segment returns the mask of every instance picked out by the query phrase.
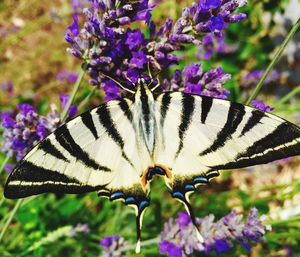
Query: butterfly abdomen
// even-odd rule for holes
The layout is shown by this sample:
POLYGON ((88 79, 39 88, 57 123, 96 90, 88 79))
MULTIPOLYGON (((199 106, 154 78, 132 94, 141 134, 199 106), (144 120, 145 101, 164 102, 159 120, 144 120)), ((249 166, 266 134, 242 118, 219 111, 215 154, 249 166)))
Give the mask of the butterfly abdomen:
POLYGON ((135 117, 135 123, 137 127, 138 133, 144 140, 146 145, 147 149, 152 157, 154 153, 156 133, 157 129, 156 128, 157 126, 155 118, 155 101, 152 92, 148 89, 147 85, 141 83, 138 88, 135 98, 135 109, 134 113, 135 117))

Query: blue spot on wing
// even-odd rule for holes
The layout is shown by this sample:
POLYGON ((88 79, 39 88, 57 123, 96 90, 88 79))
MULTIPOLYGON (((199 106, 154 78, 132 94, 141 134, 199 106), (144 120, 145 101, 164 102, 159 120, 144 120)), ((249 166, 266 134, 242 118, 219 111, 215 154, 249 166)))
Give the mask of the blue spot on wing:
POLYGON ((125 200, 125 204, 136 204, 136 202, 134 198, 135 197, 127 197, 125 200))
POLYGON ((189 191, 194 191, 195 189, 196 188, 192 185, 188 184, 187 185, 186 184, 184 188, 186 192, 189 191))
POLYGON ((112 201, 115 200, 122 198, 126 197, 125 196, 123 192, 117 192, 113 193, 110 197, 110 198, 112 201))
POLYGON ((174 191, 172 194, 172 195, 174 198, 183 199, 181 200, 185 199, 184 194, 182 194, 182 193, 178 191, 174 191))
POLYGON ((149 201, 145 201, 147 200, 140 202, 139 207, 139 212, 142 212, 145 208, 149 206, 149 201))
POLYGON ((208 179, 204 177, 197 177, 195 178, 194 178, 193 182, 196 183, 208 183, 208 179))

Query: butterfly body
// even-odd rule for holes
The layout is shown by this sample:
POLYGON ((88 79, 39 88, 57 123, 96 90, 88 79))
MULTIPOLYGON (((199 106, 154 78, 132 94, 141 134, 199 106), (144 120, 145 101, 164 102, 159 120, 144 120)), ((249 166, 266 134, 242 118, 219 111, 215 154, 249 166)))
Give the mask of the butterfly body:
POLYGON ((163 176, 172 196, 183 202, 194 223, 195 219, 188 197, 199 185, 208 183, 210 179, 218 175, 218 170, 240 168, 265 163, 290 156, 300 155, 300 128, 293 124, 272 114, 266 113, 244 105, 223 100, 180 92, 171 92, 154 95, 144 81, 140 79, 134 97, 111 101, 84 113, 60 127, 32 149, 16 167, 7 180, 4 192, 6 198, 20 198, 45 192, 80 193, 95 191, 101 196, 109 197, 111 201, 122 200, 136 209, 137 217, 137 237, 140 238, 142 213, 150 202, 150 183, 154 175, 163 176))

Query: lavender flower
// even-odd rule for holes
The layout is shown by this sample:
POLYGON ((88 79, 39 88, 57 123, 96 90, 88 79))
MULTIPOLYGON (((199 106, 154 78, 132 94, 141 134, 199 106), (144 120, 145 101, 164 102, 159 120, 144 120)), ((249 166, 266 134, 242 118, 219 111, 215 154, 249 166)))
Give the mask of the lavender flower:
POLYGON ((191 35, 188 38, 186 32, 189 31, 194 31, 197 33, 207 33, 211 32, 217 35, 222 35, 222 30, 226 27, 228 23, 234 23, 246 18, 246 15, 242 13, 236 14, 232 14, 236 9, 246 3, 246 1, 232 0, 215 0, 213 1, 199 0, 198 4, 193 3, 188 7, 183 10, 182 16, 176 23, 173 30, 174 40, 183 42, 187 43, 195 40, 195 36, 191 35))
POLYGON ((121 257, 125 256, 122 252, 124 248, 128 245, 128 242, 123 239, 120 235, 111 235, 113 236, 108 236, 101 239, 100 242, 100 246, 104 247, 103 248, 103 256, 108 257, 121 257))
POLYGON ((228 215, 218 221, 214 221, 215 217, 211 214, 201 219, 197 219, 197 224, 204 239, 204 243, 200 243, 196 237, 194 225, 192 223, 189 219, 187 213, 179 213, 177 220, 171 219, 165 223, 163 232, 161 234, 162 241, 159 244, 161 254, 165 253, 169 257, 184 257, 195 252, 204 252, 207 254, 214 250, 218 254, 227 251, 233 247, 233 242, 238 242, 249 251, 251 250, 250 242, 253 241, 257 243, 263 236, 267 230, 271 230, 270 226, 261 223, 265 220, 265 216, 257 217, 258 212, 256 208, 252 208, 248 217, 245 222, 242 221, 243 215, 237 215, 236 211, 233 211, 228 215))
MULTIPOLYGON (((2 151, 11 157, 15 156, 18 161, 22 159, 25 154, 31 149, 36 142, 41 140, 45 138, 48 134, 57 128, 60 124, 59 113, 56 106, 52 104, 51 106, 51 110, 46 117, 38 114, 37 110, 29 104, 18 104, 18 112, 15 116, 13 112, 6 112, 1 115, 2 125, 4 129, 3 136, 4 139, 2 143, 2 151)), ((73 106, 69 108, 69 118, 77 113, 77 108, 73 106)), ((65 96, 61 96, 62 105, 64 105, 64 102, 69 98, 65 96)))
POLYGON ((78 223, 75 227, 71 226, 69 233, 68 231, 68 236, 71 237, 75 237, 78 233, 82 233, 87 234, 90 232, 90 228, 89 228, 88 224, 84 224, 78 223))
MULTIPOLYGON (((253 70, 255 71, 245 73, 241 80, 241 87, 246 88, 248 88, 256 85, 259 81, 263 75, 265 71, 263 70, 253 70)), ((272 70, 269 74, 264 83, 265 84, 269 84, 269 83, 278 81, 280 79, 280 75, 278 71, 276 70, 272 70)))
MULTIPOLYGON (((156 28, 154 21, 150 22, 151 12, 155 5, 150 5, 148 0, 133 1, 91 0, 91 8, 83 11, 86 19, 83 30, 79 30, 78 14, 73 16, 73 22, 67 29, 65 36, 66 41, 72 46, 67 51, 87 63, 87 70, 91 78, 90 85, 101 85, 107 88, 105 92, 109 94, 106 99, 113 99, 120 96, 124 91, 115 89, 115 85, 109 81, 108 76, 117 76, 119 81, 125 81, 128 87, 133 87, 129 81, 135 82, 141 77, 148 78, 149 72, 153 74, 166 69, 170 66, 178 63, 179 58, 175 52, 184 49, 184 43, 201 45, 201 38, 207 33, 211 33, 222 38, 223 29, 230 23, 239 21, 245 18, 244 14, 233 14, 238 7, 243 5, 245 1, 234 0, 210 1, 200 0, 198 4, 194 3, 189 7, 184 9, 181 18, 174 23, 171 19, 167 19, 165 23, 161 28, 156 28), (149 27, 150 34, 147 38, 140 29, 132 30, 125 26, 135 21, 144 21, 149 27)), ((214 85, 207 86, 201 92, 205 94, 223 98, 228 93, 219 89, 220 82, 215 81, 214 85)), ((219 69, 211 72, 217 73, 217 81, 222 75, 218 73, 219 69)))
POLYGON ((184 92, 214 97, 224 99, 226 99, 230 91, 223 88, 223 84, 230 79, 230 75, 223 72, 222 68, 220 67, 215 68, 207 72, 204 72, 199 64, 192 64, 184 68, 183 73, 178 70, 174 73, 173 79, 169 82, 165 80, 163 86, 165 91, 173 89, 178 89, 183 88, 184 92))
POLYGON ((1 81, 0 84, 0 90, 7 93, 10 98, 13 96, 13 83, 10 81, 1 81))
POLYGON ((56 77, 59 82, 64 82, 75 83, 78 77, 78 74, 76 72, 70 71, 68 69, 64 69, 58 73, 56 77))
POLYGON ((264 104, 264 103, 257 100, 253 100, 252 103, 252 105, 253 107, 265 112, 268 112, 273 110, 274 108, 270 106, 264 104))
POLYGON ((110 80, 107 80, 103 82, 103 89, 105 93, 105 101, 115 100, 116 99, 120 98, 120 90, 116 83, 114 81, 110 80))
POLYGON ((213 33, 209 33, 203 37, 202 44, 203 45, 199 46, 198 50, 196 53, 196 57, 201 60, 207 60, 211 59, 212 55, 216 53, 217 54, 227 54, 235 52, 237 50, 238 46, 237 44, 233 44, 229 45, 224 42, 224 35, 221 35, 217 36, 213 33))
POLYGON ((6 174, 10 174, 13 170, 15 166, 14 164, 7 164, 4 166, 4 170, 8 173, 6 174))

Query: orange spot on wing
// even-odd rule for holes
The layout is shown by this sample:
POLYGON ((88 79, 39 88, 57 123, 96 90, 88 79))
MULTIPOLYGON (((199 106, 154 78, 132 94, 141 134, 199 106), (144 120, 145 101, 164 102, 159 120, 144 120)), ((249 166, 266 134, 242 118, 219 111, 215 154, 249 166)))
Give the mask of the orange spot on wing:
POLYGON ((145 187, 147 183, 147 181, 146 177, 149 170, 149 168, 150 168, 152 167, 148 167, 143 173, 143 174, 141 178, 141 182, 142 186, 144 186, 145 187))
POLYGON ((173 175, 171 171, 165 166, 160 164, 156 164, 154 167, 150 166, 148 166, 146 170, 143 173, 141 177, 141 183, 144 188, 147 184, 147 173, 148 173, 150 168, 160 167, 161 168, 165 171, 165 176, 166 174, 167 178, 172 179, 173 175))

